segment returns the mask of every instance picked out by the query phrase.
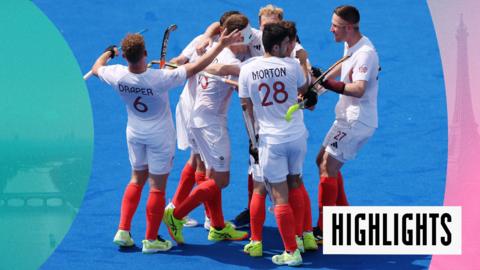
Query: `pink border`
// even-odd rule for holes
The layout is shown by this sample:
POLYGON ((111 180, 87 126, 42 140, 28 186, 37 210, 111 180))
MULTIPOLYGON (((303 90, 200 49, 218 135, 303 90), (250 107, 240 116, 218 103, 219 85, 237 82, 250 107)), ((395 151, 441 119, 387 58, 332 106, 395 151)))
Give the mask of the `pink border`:
POLYGON ((462 255, 441 256, 437 255, 433 256, 430 269, 480 269, 480 134, 479 130, 480 108, 480 52, 480 29, 478 25, 480 16, 480 0, 427 0, 434 24, 441 55, 446 89, 448 116, 449 136, 447 178, 444 205, 462 206, 462 255))

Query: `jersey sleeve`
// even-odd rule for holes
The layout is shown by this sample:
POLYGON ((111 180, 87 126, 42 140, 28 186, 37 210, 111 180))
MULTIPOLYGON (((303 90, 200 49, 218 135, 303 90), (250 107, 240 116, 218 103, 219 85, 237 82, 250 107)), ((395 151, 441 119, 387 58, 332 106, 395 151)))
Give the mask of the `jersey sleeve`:
POLYGON ((297 61, 294 61, 295 72, 296 78, 297 88, 299 88, 303 86, 306 82, 306 80, 305 75, 301 66, 297 61))
POLYGON ((163 89, 167 89, 167 90, 181 85, 184 84, 186 79, 187 79, 186 74, 187 76, 186 70, 184 66, 177 67, 179 68, 168 70, 160 70, 163 72, 162 76, 157 77, 159 81, 158 81, 161 85, 163 89))
POLYGON ((252 29, 253 38, 252 41, 248 44, 251 56, 254 57, 258 56, 262 56, 264 53, 262 41, 262 33, 260 30, 253 28, 252 29))
POLYGON ((186 58, 191 59, 194 55, 196 52, 196 48, 195 48, 198 42, 198 41, 202 36, 200 35, 195 38, 182 50, 181 55, 185 56, 186 58))
POLYGON ((372 77, 372 73, 375 69, 374 64, 374 58, 372 54, 368 52, 360 52, 357 57, 356 62, 353 68, 352 69, 352 81, 360 81, 358 80, 368 81, 372 77))
POLYGON ((248 86, 247 82, 248 76, 248 72, 246 68, 241 68, 238 81, 239 84, 238 89, 238 94, 240 98, 248 98, 250 97, 247 86, 248 86))
POLYGON ((103 66, 98 69, 98 77, 103 81, 108 84, 112 86, 116 86, 120 77, 123 73, 121 72, 122 66, 120 65, 111 65, 109 66, 103 66))

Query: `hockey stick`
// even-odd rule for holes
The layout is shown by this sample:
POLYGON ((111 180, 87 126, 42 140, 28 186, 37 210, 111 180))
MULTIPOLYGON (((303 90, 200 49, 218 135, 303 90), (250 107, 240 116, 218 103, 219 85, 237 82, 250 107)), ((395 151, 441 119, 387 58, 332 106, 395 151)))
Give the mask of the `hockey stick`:
MULTIPOLYGON (((87 80, 93 75, 92 70, 89 70, 83 77, 84 80, 87 80)), ((146 28, 144 29, 143 29, 136 33, 137 34, 142 34, 148 31, 148 29, 146 28)), ((108 58, 107 60, 107 64, 111 59, 113 58, 108 58)), ((117 49, 121 50, 121 46, 117 49)))
MULTIPOLYGON (((319 95, 321 95, 328 91, 324 88, 318 89, 315 88, 315 85, 322 82, 329 73, 336 67, 342 63, 350 57, 350 55, 346 55, 340 59, 331 66, 320 76, 310 85, 309 90, 313 90, 314 91, 319 95)), ((295 104, 291 106, 290 107, 285 115, 285 120, 287 121, 291 121, 294 112, 295 112, 300 109, 304 109, 305 108, 305 104, 307 100, 304 100, 299 103, 295 104)))
POLYGON ((169 36, 171 32, 176 30, 178 25, 172 24, 165 30, 163 38, 161 51, 160 64, 160 69, 162 69, 165 65, 166 59, 167 47, 169 39, 169 36))
POLYGON ((246 127, 248 136, 254 147, 258 149, 258 145, 252 119, 247 111, 247 107, 243 105, 242 106, 242 113, 246 127))

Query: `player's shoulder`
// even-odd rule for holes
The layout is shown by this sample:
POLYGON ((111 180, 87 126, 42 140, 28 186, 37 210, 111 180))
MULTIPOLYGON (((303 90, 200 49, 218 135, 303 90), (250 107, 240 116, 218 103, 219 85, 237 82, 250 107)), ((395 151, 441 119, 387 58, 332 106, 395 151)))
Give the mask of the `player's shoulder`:
POLYGON ((358 50, 358 52, 369 53, 376 53, 376 50, 373 44, 368 37, 364 36, 363 35, 361 42, 362 42, 360 47, 358 50))
POLYGON ((286 57, 282 58, 278 58, 284 63, 289 66, 294 67, 300 66, 298 59, 293 57, 286 57))
POLYGON ((248 59, 243 62, 242 63, 242 69, 246 68, 244 69, 250 68, 260 61, 262 57, 260 56, 255 56, 257 57, 252 57, 248 59))
POLYGON ((119 72, 124 71, 128 71, 128 67, 124 65, 118 64, 115 64, 111 65, 106 65, 99 68, 110 71, 114 71, 119 72))
POLYGON ((126 74, 128 74, 128 67, 120 64, 115 64, 113 65, 106 65, 99 68, 99 74, 100 76, 109 74, 109 76, 111 76, 118 77, 118 78, 122 77, 126 74))

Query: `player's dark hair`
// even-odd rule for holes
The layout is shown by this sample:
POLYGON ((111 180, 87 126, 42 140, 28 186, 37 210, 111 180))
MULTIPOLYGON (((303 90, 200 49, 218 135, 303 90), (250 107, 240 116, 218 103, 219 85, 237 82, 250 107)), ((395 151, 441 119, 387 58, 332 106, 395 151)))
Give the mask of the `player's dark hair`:
POLYGON ((145 43, 142 35, 138 34, 134 34, 128 33, 122 41, 121 46, 126 59, 131 63, 134 64, 138 62, 145 54, 145 43))
POLYGON ((342 5, 334 9, 334 13, 341 18, 351 24, 357 25, 360 22, 360 14, 358 10, 358 9, 353 6, 346 5, 342 5))
POLYGON ((272 54, 272 50, 275 44, 280 46, 282 41, 287 37, 289 36, 289 32, 287 28, 278 23, 271 23, 265 25, 263 31, 262 41, 265 51, 272 54))
POLYGON ((220 18, 219 22, 221 26, 224 26, 225 21, 232 15, 241 14, 240 12, 235 10, 230 10, 232 11, 228 11, 224 13, 223 14, 220 18))
POLYGON ((229 34, 235 30, 235 29, 239 30, 239 31, 244 29, 249 23, 249 21, 247 17, 241 14, 236 14, 229 16, 228 19, 227 19, 224 24, 224 28, 227 29, 227 34, 229 34))
POLYGON ((287 29, 289 34, 288 35, 289 39, 292 40, 296 38, 297 36, 297 31, 295 22, 291 21, 282 21, 278 23, 287 29))

